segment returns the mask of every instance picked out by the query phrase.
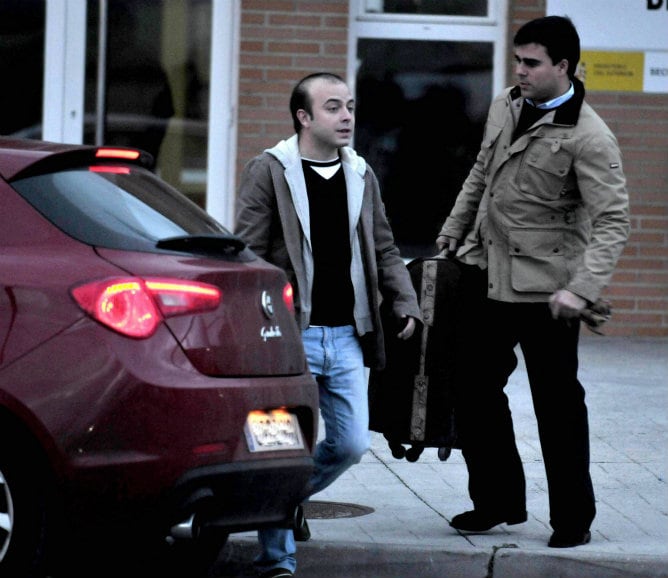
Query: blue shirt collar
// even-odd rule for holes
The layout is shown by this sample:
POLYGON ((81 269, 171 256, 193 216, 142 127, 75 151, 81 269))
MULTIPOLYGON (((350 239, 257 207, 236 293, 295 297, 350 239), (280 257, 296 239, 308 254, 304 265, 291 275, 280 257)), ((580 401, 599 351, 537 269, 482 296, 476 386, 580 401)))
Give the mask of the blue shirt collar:
POLYGON ((537 105, 535 105, 531 99, 524 99, 531 105, 538 109, 542 109, 547 110, 556 108, 562 104, 567 101, 573 96, 575 92, 573 83, 571 81, 568 91, 562 95, 544 103, 537 105))

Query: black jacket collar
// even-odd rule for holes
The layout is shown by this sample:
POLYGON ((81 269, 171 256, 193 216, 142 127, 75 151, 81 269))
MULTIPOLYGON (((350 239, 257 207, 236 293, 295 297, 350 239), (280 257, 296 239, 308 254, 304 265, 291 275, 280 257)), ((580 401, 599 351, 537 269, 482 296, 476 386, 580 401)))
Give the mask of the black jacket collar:
MULTIPOLYGON (((577 124, 578 119, 585 95, 585 89, 583 84, 578 78, 573 78, 572 80, 574 87, 575 95, 556 109, 553 123, 563 125, 573 125, 577 124)), ((512 100, 521 99, 521 91, 519 85, 512 88, 510 95, 512 100)))

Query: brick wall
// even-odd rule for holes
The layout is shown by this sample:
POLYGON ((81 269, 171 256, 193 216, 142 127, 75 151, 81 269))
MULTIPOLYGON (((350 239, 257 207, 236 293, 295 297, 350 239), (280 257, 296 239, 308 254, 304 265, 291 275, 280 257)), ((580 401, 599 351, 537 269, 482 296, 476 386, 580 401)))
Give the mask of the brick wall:
POLYGON ((616 93, 591 94, 590 102, 609 125, 618 138, 622 151, 631 204, 632 230, 630 239, 608 290, 616 309, 610 333, 640 335, 668 335, 668 95, 616 93))
POLYGON ((322 69, 339 74, 345 78, 346 72, 348 21, 348 0, 242 0, 239 95, 238 171, 251 158, 264 149, 294 134, 288 106, 289 95, 295 83, 305 75, 322 69))
MULTIPOLYGON (((606 295, 613 302, 614 316, 605 333, 611 335, 668 336, 668 95, 599 92, 589 94, 587 99, 609 125, 620 141, 631 200, 632 234, 606 295)), ((260 151, 293 134, 287 100, 293 85, 302 76, 316 70, 329 70, 345 76, 346 68, 349 1, 345 0, 242 0, 242 23, 240 57, 238 157, 237 170, 260 151)), ((528 20, 545 15, 545 0, 509 0, 509 46, 518 27, 528 20)), ((509 58, 508 79, 513 82, 512 71, 509 58)))

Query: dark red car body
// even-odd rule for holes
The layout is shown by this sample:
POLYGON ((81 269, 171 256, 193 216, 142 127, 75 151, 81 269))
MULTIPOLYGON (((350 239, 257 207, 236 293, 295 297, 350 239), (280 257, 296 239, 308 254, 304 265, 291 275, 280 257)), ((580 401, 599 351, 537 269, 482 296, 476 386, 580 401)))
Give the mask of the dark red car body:
POLYGON ((259 259, 197 207, 159 181, 142 164, 150 163, 142 153, 135 159, 99 156, 95 147, 0 139, 0 444, 0 486, 12 503, 10 528, 0 528, 0 571, 16 568, 30 550, 51 539, 54 510, 79 524, 142 523, 161 533, 190 516, 230 532, 283 523, 291 518, 311 471, 318 416, 317 388, 307 368, 297 325, 284 295, 287 280, 282 271, 259 259), (220 303, 212 309, 161 318, 151 334, 140 338, 122 334, 97 320, 73 296, 73 288, 107 279, 155 279, 202 283, 220 290, 220 303), (248 413, 282 408, 297 418, 304 447, 251 452, 245 431, 248 413), (155 217, 157 232, 173 226, 162 221, 162 186, 171 216, 187 214, 184 236, 161 244, 146 223, 155 217), (23 524, 36 519, 46 520, 38 537, 23 524), (109 199, 88 201, 109 188, 109 199), (51 189, 63 192, 63 199, 50 199, 51 189), (45 505, 37 513, 29 503, 36 500, 45 505), (135 204, 152 203, 150 212, 144 206, 135 214, 135 204))

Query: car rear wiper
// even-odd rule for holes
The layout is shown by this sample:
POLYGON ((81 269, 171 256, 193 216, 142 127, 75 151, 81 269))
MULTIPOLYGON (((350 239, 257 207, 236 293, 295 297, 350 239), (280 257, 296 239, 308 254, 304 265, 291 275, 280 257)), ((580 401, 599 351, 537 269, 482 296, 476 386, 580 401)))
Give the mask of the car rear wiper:
POLYGON ((210 255, 237 255, 246 248, 246 244, 240 237, 230 234, 204 235, 181 236, 171 237, 159 240, 156 244, 156 248, 185 252, 210 255))

